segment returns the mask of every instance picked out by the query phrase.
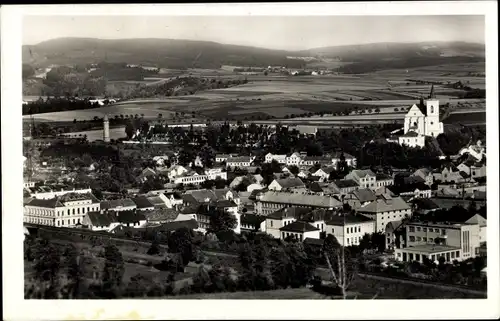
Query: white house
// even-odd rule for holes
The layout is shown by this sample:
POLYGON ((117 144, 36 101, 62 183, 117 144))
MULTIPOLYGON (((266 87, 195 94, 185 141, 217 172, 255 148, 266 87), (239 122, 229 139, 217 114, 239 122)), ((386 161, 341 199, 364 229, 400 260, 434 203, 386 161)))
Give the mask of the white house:
POLYGON ((178 177, 182 176, 188 172, 188 169, 180 165, 174 165, 167 169, 167 174, 168 178, 172 181, 176 179, 178 177))
POLYGON ((459 151, 459 155, 469 154, 479 161, 481 161, 484 155, 485 157, 486 155, 486 148, 479 139, 476 144, 470 144, 459 151))
POLYGON ((369 170, 354 170, 345 176, 346 181, 347 180, 352 180, 358 184, 360 188, 369 188, 374 189, 377 187, 376 184, 376 174, 372 171, 368 169, 369 170))
POLYGON ((302 159, 301 155, 299 153, 295 152, 296 153, 293 153, 289 156, 286 157, 286 165, 291 166, 289 165, 294 165, 298 166, 301 165, 302 159))
POLYGON ((423 148, 425 145, 425 136, 420 135, 414 131, 410 131, 398 137, 398 143, 401 145, 405 145, 409 147, 414 148, 418 147, 423 148))
POLYGON ((331 217, 326 223, 326 234, 332 234, 337 239, 340 245, 345 246, 359 245, 362 238, 365 234, 370 234, 375 233, 375 221, 361 215, 347 215, 341 214, 331 217))
POLYGON ((479 225, 479 242, 482 243, 487 242, 487 221, 485 218, 478 214, 476 214, 464 223, 471 224, 475 224, 479 225))
POLYGON ((269 190, 278 191, 289 189, 305 188, 305 185, 301 179, 297 178, 286 178, 284 179, 276 179, 271 182, 268 187, 269 190))
POLYGON ((296 218, 311 211, 311 208, 293 207, 282 207, 264 217, 266 218, 265 228, 266 232, 275 238, 280 238, 281 234, 280 229, 285 226, 294 222, 297 220, 296 218))
POLYGON ((242 168, 249 167, 254 160, 256 156, 239 156, 237 157, 229 157, 226 161, 226 167, 229 168, 242 168))
POLYGON ((320 239, 320 230, 316 227, 307 222, 299 221, 295 221, 280 228, 280 239, 285 239, 289 237, 292 237, 302 242, 307 238, 314 239, 320 239))
POLYGON ((51 188, 44 188, 46 189, 35 190, 31 195, 31 197, 38 199, 52 199, 58 197, 60 197, 67 194, 87 194, 91 193, 91 189, 89 188, 83 188, 75 189, 77 188, 68 189, 54 190, 51 188))
POLYGON ((274 160, 281 164, 285 164, 287 163, 286 158, 287 160, 287 155, 277 155, 270 153, 269 153, 265 155, 265 163, 270 163, 274 160))

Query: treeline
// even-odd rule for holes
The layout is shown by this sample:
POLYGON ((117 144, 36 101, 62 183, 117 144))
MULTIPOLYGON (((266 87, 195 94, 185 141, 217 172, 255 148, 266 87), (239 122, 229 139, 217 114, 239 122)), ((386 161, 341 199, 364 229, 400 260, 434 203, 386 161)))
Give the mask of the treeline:
POLYGON ((484 58, 478 57, 441 57, 437 56, 433 57, 427 56, 429 57, 414 57, 405 59, 383 60, 363 61, 350 64, 339 67, 337 71, 347 74, 359 74, 389 69, 404 69, 445 64, 473 63, 478 62, 484 62, 484 58))
POLYGON ((146 77, 152 77, 158 75, 159 69, 145 69, 141 67, 131 67, 124 63, 114 63, 102 62, 96 65, 97 70, 93 70, 89 73, 96 78, 103 77, 109 81, 131 80, 142 81, 146 77))
POLYGON ((82 96, 96 96, 105 94, 107 81, 105 77, 96 77, 84 70, 76 69, 72 67, 64 66, 59 66, 51 69, 47 74, 43 82, 46 86, 42 91, 41 95, 46 96, 73 96, 77 95, 82 96))
POLYGON ((148 86, 144 85, 140 86, 132 91, 126 98, 134 99, 135 98, 146 98, 160 96, 177 96, 192 95, 199 91, 214 89, 227 88, 247 83, 248 79, 219 79, 211 78, 185 77, 180 78, 176 78, 158 85, 148 86))
POLYGON ((22 115, 39 114, 46 113, 63 111, 80 110, 96 108, 101 107, 97 102, 93 103, 88 100, 90 99, 58 98, 49 98, 44 101, 41 97, 39 100, 31 102, 22 106, 22 115))

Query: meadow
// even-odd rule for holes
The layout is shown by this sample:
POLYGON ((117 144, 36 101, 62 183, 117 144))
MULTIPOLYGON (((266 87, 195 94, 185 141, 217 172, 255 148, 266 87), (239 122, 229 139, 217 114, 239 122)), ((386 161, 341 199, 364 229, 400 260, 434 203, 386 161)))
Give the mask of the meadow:
MULTIPOLYGON (((236 120, 265 119, 269 117, 283 118, 287 116, 321 112, 329 114, 343 111, 356 106, 360 109, 379 108, 380 112, 376 114, 341 116, 343 121, 349 122, 360 120, 371 119, 375 122, 384 121, 391 121, 402 116, 401 112, 395 112, 394 108, 408 107, 418 102, 420 97, 429 95, 430 84, 417 83, 418 81, 461 82, 475 88, 485 88, 484 63, 471 63, 425 67, 403 70, 387 70, 358 75, 288 76, 271 74, 247 75, 248 83, 230 88, 201 91, 188 96, 126 101, 114 105, 87 110, 69 111, 34 115, 36 119, 48 121, 64 120, 69 121, 75 119, 82 120, 107 115, 112 117, 122 114, 144 114, 144 118, 157 118, 160 113, 168 120, 176 112, 190 113, 196 111, 202 119, 207 118, 217 120, 229 119, 236 120)), ((465 99, 456 99, 464 90, 448 88, 442 85, 435 85, 434 89, 441 105, 448 103, 456 110, 485 110, 484 100, 465 99)), ((140 83, 153 84, 164 81, 162 78, 187 75, 204 77, 241 78, 242 74, 232 72, 227 65, 218 70, 199 69, 183 70, 161 70, 158 78, 149 79, 140 83)), ((139 84, 135 82, 125 81, 121 82, 111 82, 110 86, 133 88, 139 84)))

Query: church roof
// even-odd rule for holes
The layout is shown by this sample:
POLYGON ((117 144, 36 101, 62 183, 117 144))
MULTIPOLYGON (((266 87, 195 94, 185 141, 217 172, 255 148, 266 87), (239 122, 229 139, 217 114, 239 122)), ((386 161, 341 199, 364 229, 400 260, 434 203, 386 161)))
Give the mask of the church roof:
POLYGON ((417 133, 414 131, 409 131, 403 135, 400 136, 403 137, 417 137, 419 136, 418 133, 417 133))
POLYGON ((424 102, 423 98, 420 98, 420 101, 418 105, 417 106, 424 116, 427 116, 427 109, 424 103, 424 102))

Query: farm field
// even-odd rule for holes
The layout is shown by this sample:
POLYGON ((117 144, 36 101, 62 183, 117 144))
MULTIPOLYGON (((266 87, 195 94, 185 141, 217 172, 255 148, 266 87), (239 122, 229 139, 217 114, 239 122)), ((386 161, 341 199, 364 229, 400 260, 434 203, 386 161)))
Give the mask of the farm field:
MULTIPOLYGON (((189 96, 156 98, 120 102, 114 105, 87 110, 40 114, 33 116, 37 119, 49 121, 62 120, 71 121, 75 118, 79 120, 90 119, 96 116, 128 114, 144 114, 146 118, 156 118, 160 112, 167 120, 172 113, 194 111, 207 118, 240 120, 271 117, 281 118, 290 115, 297 115, 318 112, 335 113, 357 105, 359 109, 379 107, 381 111, 377 115, 367 114, 352 119, 342 118, 349 122, 375 116, 382 119, 382 114, 393 114, 395 108, 408 107, 418 102, 421 96, 428 96, 430 85, 415 84, 416 80, 432 81, 469 82, 469 86, 481 88, 474 84, 484 84, 484 64, 462 64, 425 67, 406 70, 388 70, 359 75, 290 76, 264 75, 247 75, 248 84, 222 89, 218 89, 199 92, 189 96)), ((463 91, 435 85, 434 88, 441 105, 448 103, 457 109, 466 110, 484 109, 484 99, 459 100, 455 98, 463 91)), ((150 84, 164 81, 162 77, 181 75, 219 76, 223 78, 240 78, 244 76, 227 70, 227 65, 224 69, 217 70, 195 69, 185 71, 177 70, 161 70, 161 75, 145 82, 150 84)), ((136 86, 135 82, 112 82, 109 86, 136 86)), ((388 115, 389 120, 397 117, 388 115)))

